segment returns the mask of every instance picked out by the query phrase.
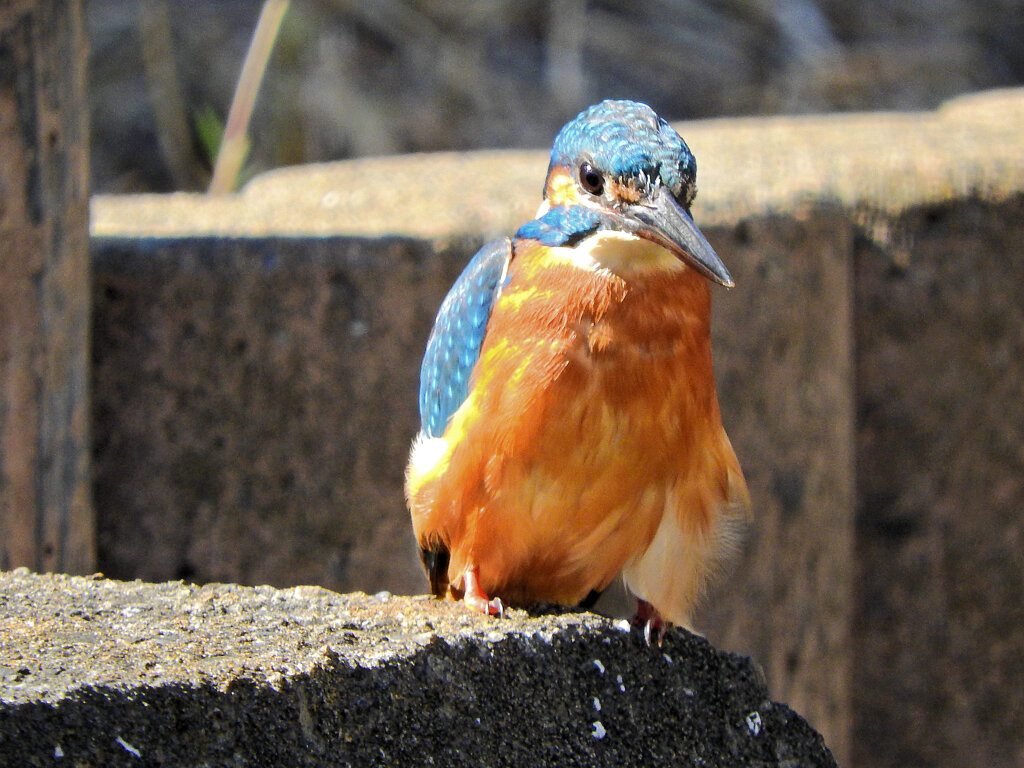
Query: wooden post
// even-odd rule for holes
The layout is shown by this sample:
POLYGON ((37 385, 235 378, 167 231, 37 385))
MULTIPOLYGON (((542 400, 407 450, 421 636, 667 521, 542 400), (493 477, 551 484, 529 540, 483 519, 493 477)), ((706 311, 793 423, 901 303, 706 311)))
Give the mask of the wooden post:
POLYGON ((89 572, 95 568, 95 528, 90 492, 88 424, 89 303, 86 63, 87 53, 81 0, 7 0, 0 8, 0 569, 24 566, 40 571, 89 572))

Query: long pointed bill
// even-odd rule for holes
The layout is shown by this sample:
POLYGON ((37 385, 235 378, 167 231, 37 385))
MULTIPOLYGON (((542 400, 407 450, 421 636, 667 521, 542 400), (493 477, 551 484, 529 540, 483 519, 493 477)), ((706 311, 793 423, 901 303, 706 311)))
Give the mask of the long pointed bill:
POLYGON ((733 287, 734 283, 726 267, 696 225, 690 215, 665 188, 661 186, 647 203, 628 206, 620 215, 629 222, 631 231, 664 247, 709 279, 728 288, 733 287))

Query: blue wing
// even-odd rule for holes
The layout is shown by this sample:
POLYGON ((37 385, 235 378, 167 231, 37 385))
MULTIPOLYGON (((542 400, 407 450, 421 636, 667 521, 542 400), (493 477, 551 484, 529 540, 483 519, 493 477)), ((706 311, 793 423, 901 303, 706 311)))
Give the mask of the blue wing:
POLYGON ((510 239, 504 238, 487 244, 472 258, 449 292, 441 306, 428 342, 421 369, 419 404, 423 432, 430 437, 442 436, 449 419, 466 398, 471 374, 479 355, 494 300, 500 289, 499 283, 512 252, 510 239))

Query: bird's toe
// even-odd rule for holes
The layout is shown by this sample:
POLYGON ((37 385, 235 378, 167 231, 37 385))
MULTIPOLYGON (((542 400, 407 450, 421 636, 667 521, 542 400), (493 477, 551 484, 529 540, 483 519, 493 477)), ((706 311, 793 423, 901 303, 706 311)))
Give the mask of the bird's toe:
POLYGON ((500 618, 504 617, 504 604, 499 597, 490 598, 480 587, 476 567, 471 565, 463 574, 463 603, 472 610, 487 615, 494 615, 500 618))

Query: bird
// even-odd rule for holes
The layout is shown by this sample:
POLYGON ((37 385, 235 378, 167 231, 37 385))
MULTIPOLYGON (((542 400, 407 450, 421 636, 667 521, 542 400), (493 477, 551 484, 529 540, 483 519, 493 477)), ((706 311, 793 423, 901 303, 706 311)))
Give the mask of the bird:
POLYGON ((411 446, 404 491, 432 595, 463 601, 472 611, 501 616, 505 607, 547 603, 589 607, 619 574, 638 604, 635 619, 650 644, 675 624, 687 628, 712 576, 732 560, 750 516, 750 499, 740 465, 722 424, 713 374, 710 326, 712 283, 733 287, 729 271, 694 222, 690 210, 696 194, 696 159, 681 136, 646 103, 607 99, 582 111, 559 131, 552 146, 542 201, 535 218, 480 249, 454 283, 438 311, 422 360, 419 396, 421 427, 411 446))

